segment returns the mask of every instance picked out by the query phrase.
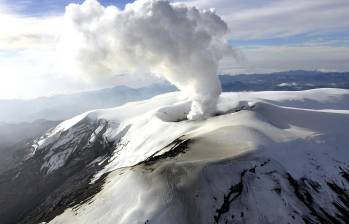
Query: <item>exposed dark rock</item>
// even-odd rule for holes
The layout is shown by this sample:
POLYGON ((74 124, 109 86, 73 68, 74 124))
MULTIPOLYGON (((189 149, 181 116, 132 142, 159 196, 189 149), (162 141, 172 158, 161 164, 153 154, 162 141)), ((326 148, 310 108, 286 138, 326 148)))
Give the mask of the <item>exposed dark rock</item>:
POLYGON ((243 170, 240 175, 240 182, 234 185, 233 185, 229 188, 229 192, 226 194, 224 194, 223 203, 220 207, 220 208, 216 210, 216 214, 214 217, 214 223, 219 223, 220 219, 221 219, 222 215, 228 212, 230 208, 230 204, 237 198, 241 195, 243 188, 243 177, 244 177, 247 170, 243 170))
POLYGON ((297 200, 304 205, 304 207, 297 203, 293 202, 284 202, 287 203, 293 203, 289 206, 297 206, 298 210, 294 210, 290 215, 291 220, 301 220, 305 223, 314 224, 342 224, 349 223, 349 194, 345 188, 333 181, 329 182, 318 182, 305 177, 298 179, 293 178, 291 174, 288 173, 284 174, 280 171, 273 170, 267 172, 263 171, 257 172, 259 167, 264 167, 268 162, 251 168, 245 169, 240 173, 240 181, 230 187, 228 192, 224 194, 222 203, 218 208, 214 217, 214 223, 234 223, 238 220, 232 221, 237 217, 241 219, 248 216, 246 214, 247 208, 243 209, 243 204, 239 213, 231 214, 232 212, 230 208, 233 205, 239 207, 242 199, 245 193, 249 194, 248 186, 253 185, 253 180, 259 176, 262 178, 270 176, 276 185, 272 190, 278 194, 281 198, 285 197, 284 192, 294 192, 294 197, 290 197, 297 200), (288 183, 288 187, 284 190, 284 185, 280 185, 280 181, 288 183), (285 178, 285 180, 277 179, 275 175, 279 176, 278 178, 285 178), (328 203, 323 203, 326 201, 334 206, 328 206, 328 203), (255 176, 251 179, 249 176, 251 175, 255 176), (230 216, 225 216, 228 212, 230 216), (325 195, 322 191, 327 192, 325 195))
POLYGON ((293 188, 296 196, 309 210, 310 214, 303 217, 304 223, 318 223, 327 224, 348 223, 349 219, 348 215, 349 213, 349 200, 348 193, 342 188, 333 182, 327 182, 327 184, 333 192, 335 197, 339 199, 332 202, 336 211, 334 214, 329 208, 323 207, 314 200, 315 197, 322 197, 315 194, 319 193, 319 189, 322 188, 320 184, 314 181, 310 180, 306 178, 302 178, 298 181, 293 178, 289 173, 288 176, 288 180, 290 184, 293 188), (309 183, 309 185, 306 184, 309 183))
POLYGON ((340 167, 341 172, 340 172, 342 177, 348 182, 349 182, 349 169, 344 168, 340 167))
MULTIPOLYGON (((108 142, 102 136, 108 127, 108 123, 104 121, 93 122, 87 118, 75 127, 77 131, 74 135, 74 142, 68 142, 55 149, 54 153, 75 148, 73 152, 62 167, 48 174, 46 169, 41 169, 46 153, 49 152, 54 142, 38 152, 31 158, 27 160, 19 167, 0 175, 0 216, 1 224, 10 224, 14 223, 23 224, 39 223, 43 221, 48 221, 63 212, 66 208, 76 206, 89 200, 97 193, 99 192, 104 182, 105 175, 100 180, 93 184, 89 184, 93 175, 105 165, 92 162, 97 158, 110 157, 114 143, 108 142), (99 126, 103 126, 101 131, 97 133, 96 140, 92 145, 89 142, 90 137, 99 126)), ((69 134, 66 132, 62 132, 61 138, 69 134)))
POLYGON ((189 144, 193 141, 190 139, 183 139, 183 137, 179 137, 171 143, 155 153, 147 159, 146 160, 139 163, 140 164, 151 165, 160 160, 163 160, 169 158, 173 158, 181 154, 185 153, 188 148, 189 144), (168 150, 161 154, 158 153, 162 151, 163 151, 168 148, 170 148, 168 150))

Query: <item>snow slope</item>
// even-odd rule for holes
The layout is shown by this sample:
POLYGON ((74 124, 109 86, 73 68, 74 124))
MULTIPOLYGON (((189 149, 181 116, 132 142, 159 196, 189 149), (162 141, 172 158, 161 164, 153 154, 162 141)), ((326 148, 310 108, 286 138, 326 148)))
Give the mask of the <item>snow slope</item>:
MULTIPOLYGON (((159 96, 147 101, 132 103, 117 108, 89 112, 62 123, 46 138, 38 142, 38 150, 48 144, 62 131, 72 129, 85 117, 107 121, 110 127, 104 134, 105 139, 116 140, 115 149, 106 166, 95 175, 92 183, 104 174, 108 173, 103 189, 88 203, 83 204, 77 208, 70 208, 49 223, 223 223, 281 223, 319 222, 330 223, 334 220, 345 223, 349 218, 345 215, 348 199, 343 192, 347 192, 349 185, 345 175, 349 167, 349 91, 337 89, 318 89, 299 92, 280 92, 224 93, 220 99, 217 116, 198 122, 186 121, 185 116, 189 109, 189 103, 182 99, 177 92, 159 96)), ((50 166, 46 172, 51 172, 58 167, 64 165, 64 161, 59 161, 57 165, 50 166)))
POLYGON ((122 224, 137 223, 277 223, 349 223, 349 91, 340 89, 318 89, 298 92, 246 92, 222 94, 219 101, 217 115, 206 120, 198 121, 189 121, 185 119, 191 105, 178 92, 161 95, 145 101, 131 103, 111 109, 90 111, 62 123, 34 144, 35 154, 46 152, 40 169, 47 175, 52 175, 69 164, 81 131, 81 124, 87 120, 98 124, 88 137, 88 144, 92 144, 101 135, 105 142, 113 143, 110 155, 96 158, 95 163, 103 164, 90 180, 90 186, 103 183, 100 191, 93 196, 73 207, 69 208, 49 222, 54 224, 73 223, 118 223, 122 224), (61 145, 72 145, 62 150, 61 145))

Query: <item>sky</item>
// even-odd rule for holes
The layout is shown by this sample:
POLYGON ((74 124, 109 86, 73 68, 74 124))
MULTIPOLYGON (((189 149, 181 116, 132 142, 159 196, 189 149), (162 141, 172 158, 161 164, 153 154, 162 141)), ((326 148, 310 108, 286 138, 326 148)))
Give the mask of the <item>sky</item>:
MULTIPOLYGON (((238 59, 226 57, 220 62, 219 73, 232 74, 264 73, 297 69, 329 71, 349 71, 349 0, 343 0, 210 0, 170 0, 174 3, 178 2, 203 9, 214 8, 217 14, 222 17, 229 27, 228 39, 230 44, 238 53, 238 59)), ((116 76, 106 82, 97 83, 81 80, 56 54, 61 34, 65 32, 63 24, 63 17, 66 5, 70 3, 82 3, 82 0, 0 0, 0 99, 27 98, 88 90, 120 85, 142 86, 159 80, 155 77, 127 75, 116 76)), ((130 1, 125 0, 99 0, 102 5, 114 5, 121 9, 130 1)))

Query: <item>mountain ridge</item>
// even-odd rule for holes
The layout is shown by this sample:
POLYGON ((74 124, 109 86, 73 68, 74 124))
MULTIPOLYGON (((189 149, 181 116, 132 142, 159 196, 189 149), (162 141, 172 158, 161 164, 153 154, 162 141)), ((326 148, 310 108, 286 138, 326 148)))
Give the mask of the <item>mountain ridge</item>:
MULTIPOLYGON (((10 195, 17 195, 15 185, 38 190, 19 197, 11 197, 11 203, 2 204, 0 217, 8 223, 16 217, 18 223, 34 223, 47 222, 56 224, 65 223, 165 223, 271 223, 275 222, 290 223, 347 223, 349 207, 348 194, 349 155, 348 146, 349 108, 349 90, 333 89, 317 89, 297 92, 255 92, 223 93, 218 104, 218 115, 203 121, 189 121, 185 119, 191 104, 176 92, 168 93, 144 101, 129 103, 119 107, 87 112, 63 122, 32 144, 35 152, 25 165, 0 176, 0 192, 6 192, 10 195), (19 209, 29 197, 37 202, 26 210, 19 209), (30 181, 29 175, 33 177, 35 182, 30 181)), ((0 201, 7 201, 6 195, 0 195, 0 201)))
MULTIPOLYGON (((156 95, 168 92, 176 91, 176 88, 168 83, 164 83, 156 84, 140 88, 132 88, 125 86, 121 86, 93 91, 72 94, 38 98, 33 100, 0 100, 0 107, 3 109, 0 112, 0 122, 12 122, 33 121, 38 119, 57 120, 64 120, 89 110, 119 106, 127 102, 147 99, 156 95)), ((223 92, 240 91, 297 91, 318 88, 340 88, 349 89, 349 72, 341 73, 297 70, 293 71, 265 74, 231 75, 223 75, 219 76, 222 86, 223 92)))

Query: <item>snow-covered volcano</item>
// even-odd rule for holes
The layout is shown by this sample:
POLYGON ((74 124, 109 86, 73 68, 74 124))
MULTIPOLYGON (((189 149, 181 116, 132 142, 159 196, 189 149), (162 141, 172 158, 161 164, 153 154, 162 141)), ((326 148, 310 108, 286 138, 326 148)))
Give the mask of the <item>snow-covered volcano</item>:
POLYGON ((17 168, 0 177, 0 201, 6 201, 0 207, 0 219, 7 223, 38 223, 43 221, 56 224, 75 223, 101 223, 105 224, 154 223, 160 224, 191 223, 349 223, 349 91, 338 89, 318 89, 298 92, 255 92, 225 93, 221 95, 216 116, 200 121, 187 121, 186 116, 190 108, 190 102, 182 98, 178 92, 161 95, 151 99, 114 108, 87 112, 62 123, 34 143, 31 157, 17 168))

